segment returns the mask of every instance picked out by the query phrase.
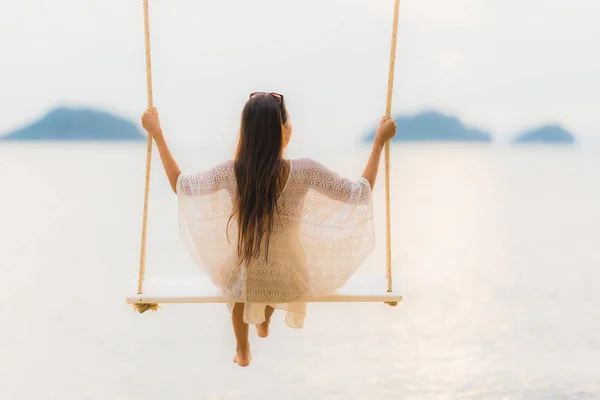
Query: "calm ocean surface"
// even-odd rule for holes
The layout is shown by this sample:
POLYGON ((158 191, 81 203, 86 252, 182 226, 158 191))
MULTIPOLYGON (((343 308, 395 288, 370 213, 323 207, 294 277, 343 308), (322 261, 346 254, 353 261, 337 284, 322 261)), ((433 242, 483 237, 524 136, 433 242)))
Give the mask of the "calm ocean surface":
MULTIPOLYGON (((144 173, 144 144, 29 144, 1 143, 0 158, 0 400, 49 399, 76 400, 83 399, 348 399, 600 399, 600 147, 553 148, 414 144, 392 149, 393 254, 394 268, 401 278, 394 283, 406 300, 394 309, 382 304, 311 304, 303 331, 288 329, 276 313, 271 337, 262 341, 252 332, 253 364, 245 370, 232 363, 234 339, 225 305, 166 305, 155 313, 135 314, 123 298, 136 288, 144 173)), ((179 241, 175 201, 155 152, 148 233, 147 274, 199 275, 179 241)), ((313 148, 289 156, 311 156, 348 177, 359 177, 368 155, 368 147, 337 151, 313 148)), ((362 271, 385 271, 383 167, 374 198, 379 244, 362 271)), ((173 150, 184 170, 205 168, 232 152, 178 148, 173 150)))

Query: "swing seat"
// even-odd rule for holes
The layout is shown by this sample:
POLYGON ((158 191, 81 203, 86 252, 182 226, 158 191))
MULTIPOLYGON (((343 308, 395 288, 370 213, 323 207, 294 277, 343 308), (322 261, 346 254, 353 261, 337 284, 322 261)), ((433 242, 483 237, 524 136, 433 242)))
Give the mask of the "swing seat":
MULTIPOLYGON (((132 293, 126 297, 128 304, 148 303, 163 304, 169 303, 173 304, 186 303, 224 303, 235 302, 236 299, 226 295, 213 285, 210 279, 205 276, 164 276, 145 279, 143 294, 132 293)), ((326 302, 330 303, 339 302, 402 302, 402 296, 396 293, 386 291, 387 283, 386 276, 356 274, 342 287, 328 295, 305 297, 297 302, 326 302)))

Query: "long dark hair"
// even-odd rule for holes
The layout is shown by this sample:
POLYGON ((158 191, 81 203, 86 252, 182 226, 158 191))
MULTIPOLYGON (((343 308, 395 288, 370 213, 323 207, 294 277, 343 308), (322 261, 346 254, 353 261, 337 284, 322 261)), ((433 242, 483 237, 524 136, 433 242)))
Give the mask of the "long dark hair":
POLYGON ((247 263, 260 256, 263 241, 265 241, 265 259, 267 259, 271 233, 273 228, 277 205, 278 192, 281 187, 283 172, 286 166, 283 159, 283 125, 287 124, 288 116, 282 95, 272 93, 253 93, 243 108, 237 148, 234 163, 234 168, 237 185, 237 191, 232 217, 237 214, 238 230, 238 255, 240 264, 247 263))

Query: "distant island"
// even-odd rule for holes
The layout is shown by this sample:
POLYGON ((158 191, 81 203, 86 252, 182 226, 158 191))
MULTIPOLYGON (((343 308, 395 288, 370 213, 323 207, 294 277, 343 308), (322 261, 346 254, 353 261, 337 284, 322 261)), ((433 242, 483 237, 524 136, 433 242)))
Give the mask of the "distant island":
POLYGON ((572 144, 576 141, 575 136, 558 125, 547 125, 535 129, 524 132, 517 136, 512 142, 516 144, 535 143, 549 143, 572 144))
POLYGON ((32 141, 36 140, 43 141, 59 140, 70 141, 142 141, 147 138, 134 123, 121 117, 100 110, 85 108, 74 108, 61 107, 54 109, 38 120, 24 127, 0 137, 0 140, 19 141, 32 141))
MULTIPOLYGON (((424 142, 430 142, 434 141, 445 142, 490 142, 494 139, 491 134, 482 130, 473 128, 467 128, 458 118, 450 116, 434 111, 425 111, 412 116, 399 116, 394 118, 397 126, 397 132, 392 142, 410 141, 415 142, 419 141, 424 142)), ((366 136, 364 140, 368 142, 373 140, 376 130, 376 128, 366 136)))

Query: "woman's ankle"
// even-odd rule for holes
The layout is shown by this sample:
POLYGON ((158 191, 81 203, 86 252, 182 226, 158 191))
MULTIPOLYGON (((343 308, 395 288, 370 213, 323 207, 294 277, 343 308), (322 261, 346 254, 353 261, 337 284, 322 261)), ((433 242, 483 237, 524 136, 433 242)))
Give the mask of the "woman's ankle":
POLYGON ((243 344, 240 345, 239 343, 237 344, 236 345, 236 351, 240 353, 248 352, 250 349, 250 344, 248 341, 245 345, 243 344))

